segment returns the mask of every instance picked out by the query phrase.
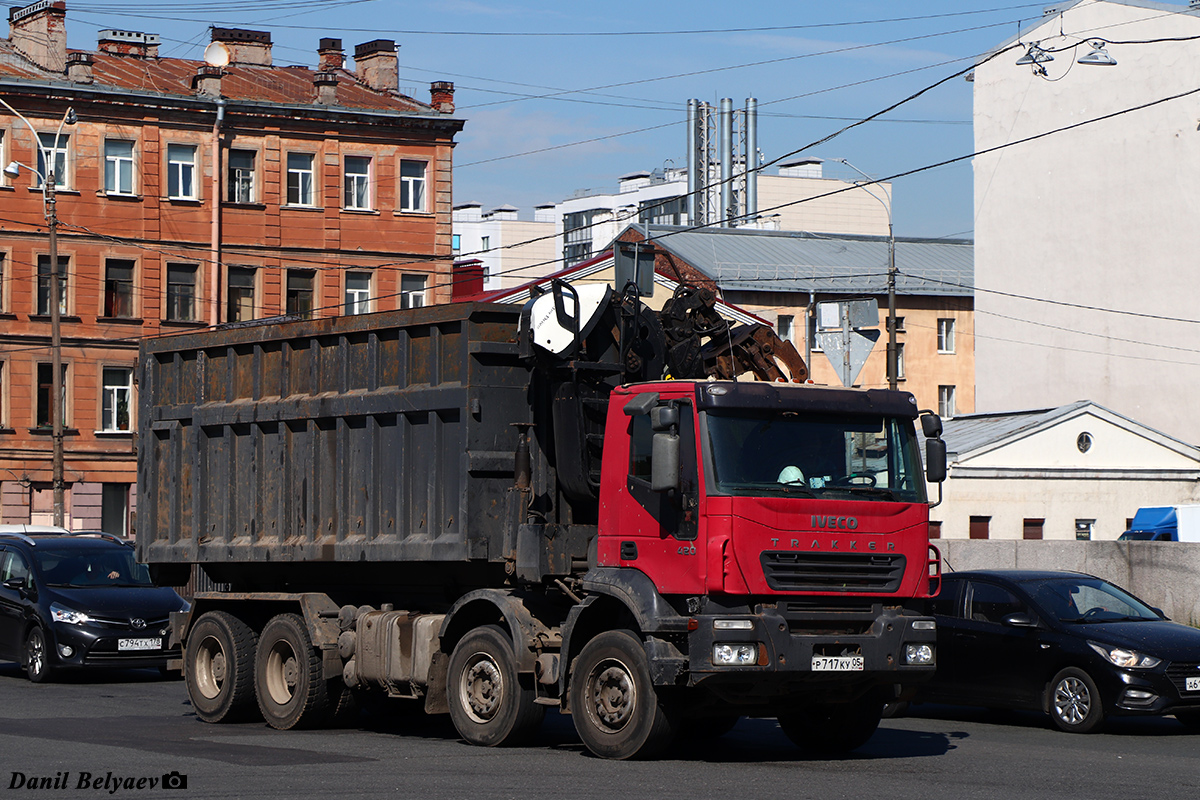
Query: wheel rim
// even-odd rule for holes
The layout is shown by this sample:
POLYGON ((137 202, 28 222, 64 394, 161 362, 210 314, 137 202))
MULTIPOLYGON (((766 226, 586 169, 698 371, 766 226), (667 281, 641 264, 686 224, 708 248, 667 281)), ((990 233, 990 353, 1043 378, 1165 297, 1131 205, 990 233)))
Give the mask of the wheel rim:
POLYGON ((1088 717, 1092 706, 1092 699, 1087 686, 1082 680, 1076 677, 1067 677, 1058 683, 1055 690, 1054 704, 1058 718, 1068 725, 1079 725, 1088 717))
POLYGON ((202 640, 197 649, 194 667, 195 682, 201 695, 207 699, 215 699, 221 692, 227 673, 228 665, 227 656, 219 641, 215 637, 209 636, 202 640))
POLYGON ((40 633, 35 631, 29 638, 27 645, 27 655, 29 670, 32 675, 40 675, 43 671, 45 667, 45 644, 40 633))
POLYGON ((588 713, 603 732, 612 733, 622 730, 631 720, 637 707, 637 688, 630 669, 627 665, 617 659, 605 659, 593 668, 587 682, 588 713))
POLYGON ((501 707, 505 690, 503 675, 492 655, 482 652, 476 652, 468 658, 461 673, 459 684, 460 704, 475 723, 486 723, 495 717, 501 707))
POLYGON ((265 680, 267 691, 272 701, 280 705, 285 705, 292 700, 299 677, 299 663, 295 651, 287 641, 281 639, 272 644, 265 664, 265 680))

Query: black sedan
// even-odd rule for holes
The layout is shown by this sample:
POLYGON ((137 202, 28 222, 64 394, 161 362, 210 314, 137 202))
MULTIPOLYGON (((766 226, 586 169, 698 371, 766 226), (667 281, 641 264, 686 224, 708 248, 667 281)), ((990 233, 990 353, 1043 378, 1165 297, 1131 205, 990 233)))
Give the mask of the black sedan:
POLYGON ((1166 620, 1161 612, 1107 581, 1083 573, 1051 571, 971 571, 946 575, 934 607, 938 628, 937 672, 919 691, 917 701, 1045 711, 1063 731, 1082 733, 1093 731, 1110 715, 1173 715, 1188 727, 1200 729, 1200 630, 1166 620))

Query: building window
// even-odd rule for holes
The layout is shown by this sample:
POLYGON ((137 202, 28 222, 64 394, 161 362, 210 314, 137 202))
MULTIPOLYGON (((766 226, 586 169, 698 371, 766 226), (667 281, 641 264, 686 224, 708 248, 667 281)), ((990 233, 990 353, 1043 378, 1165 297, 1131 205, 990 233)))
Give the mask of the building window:
POLYGON ((288 153, 287 158, 287 204, 291 205, 314 206, 314 155, 304 153, 288 153))
POLYGON ((192 264, 169 264, 167 266, 167 276, 166 319, 172 321, 194 321, 196 317, 195 299, 196 295, 197 266, 192 264))
POLYGON ((971 516, 969 519, 969 539, 989 539, 989 533, 990 517, 986 516, 971 516))
POLYGON ((130 432, 130 414, 132 395, 132 369, 104 367, 102 371, 103 383, 102 410, 102 430, 106 432, 130 432))
POLYGON ((780 339, 789 342, 793 340, 794 330, 794 315, 781 315, 777 316, 777 334, 780 339))
POLYGON ((232 150, 228 151, 228 201, 234 203, 255 203, 255 164, 256 152, 249 150, 232 150))
POLYGON ((1095 519, 1075 519, 1075 536, 1076 540, 1085 541, 1091 540, 1093 536, 1094 528, 1096 521, 1095 519))
POLYGON ((104 483, 102 487, 101 498, 101 530, 112 535, 124 537, 128 536, 129 502, 130 484, 104 483))
MULTIPOLYGON (((905 318, 902 316, 895 316, 895 329, 897 333, 905 332, 905 318)), ((885 321, 885 330, 886 328, 886 319, 885 321)))
POLYGON ((227 318, 229 322, 240 322, 254 319, 255 270, 250 268, 229 267, 228 272, 228 295, 227 318))
MULTIPOLYGON (((35 425, 40 428, 53 427, 53 412, 51 399, 53 395, 53 366, 49 363, 38 363, 37 368, 37 388, 35 425)), ((64 411, 64 428, 66 424, 67 392, 67 364, 62 364, 61 369, 61 407, 64 411)))
POLYGON ((938 404, 939 414, 942 418, 947 419, 954 417, 956 413, 955 392, 955 386, 938 386, 938 404))
POLYGON ((460 234, 452 234, 452 251, 456 253, 461 252, 461 238, 460 234))
POLYGON ((286 314, 290 316, 298 316, 306 319, 312 316, 314 292, 314 285, 315 273, 311 271, 289 270, 287 274, 286 303, 286 314))
POLYGON ((354 210, 370 210, 370 175, 371 159, 367 157, 347 156, 345 160, 344 187, 344 208, 354 210))
POLYGON ((951 318, 943 318, 937 320, 937 349, 938 353, 952 354, 955 353, 955 320, 951 318))
POLYGON ((5 373, 5 362, 0 361, 0 428, 6 427, 7 421, 5 397, 5 386, 7 377, 5 373))
POLYGON ((1023 524, 1023 539, 1028 540, 1039 540, 1043 539, 1044 519, 1024 519, 1023 524))
POLYGON ((666 225, 683 225, 686 215, 686 197, 680 197, 641 201, 639 205, 639 222, 643 224, 666 225))
POLYGON ((345 315, 352 315, 370 313, 370 296, 371 274, 364 272, 347 272, 345 278, 345 315))
POLYGON ((134 145, 133 141, 115 140, 105 140, 105 191, 110 194, 130 195, 134 194, 133 175, 133 167, 134 145))
POLYGON ((197 147, 192 145, 174 144, 168 144, 167 153, 168 183, 168 198, 190 200, 197 199, 195 179, 197 147))
POLYGON ((490 250, 490 236, 481 236, 481 250, 484 251, 490 250))
POLYGON ((425 211, 426 175, 426 162, 421 161, 401 160, 401 190, 400 211, 421 212, 425 211))
POLYGON ((426 285, 426 275, 401 275, 400 308, 405 309, 422 307, 426 305, 425 293, 426 285))
POLYGON ((903 380, 906 378, 905 369, 905 344, 897 342, 896 347, 896 374, 897 380, 903 380))
POLYGON ((592 254, 592 236, 591 227, 594 211, 584 211, 564 215, 563 220, 565 234, 563 255, 564 265, 568 267, 587 260, 592 254))
POLYGON ((37 170, 39 174, 37 178, 37 186, 42 187, 41 175, 47 175, 47 167, 44 154, 50 154, 50 159, 53 166, 56 187, 65 189, 70 187, 67 165, 68 158, 69 134, 40 133, 38 136, 40 145, 37 156, 38 162, 37 170))
POLYGON ((130 318, 134 317, 133 298, 133 287, 135 262, 131 260, 108 259, 106 261, 105 286, 104 316, 115 318, 130 318))
MULTIPOLYGON (((51 314, 50 298, 51 294, 51 260, 49 255, 38 255, 37 315, 46 316, 51 314)), ((59 310, 61 314, 67 314, 67 282, 69 256, 59 255, 58 260, 59 290, 59 310)))
POLYGON ((942 521, 929 521, 929 535, 930 539, 940 539, 941 537, 942 521))

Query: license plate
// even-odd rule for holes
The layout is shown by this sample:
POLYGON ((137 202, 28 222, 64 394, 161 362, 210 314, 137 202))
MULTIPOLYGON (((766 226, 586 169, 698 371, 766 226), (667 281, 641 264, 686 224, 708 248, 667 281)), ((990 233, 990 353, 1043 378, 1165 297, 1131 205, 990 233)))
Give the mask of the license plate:
POLYGON ((1200 691, 1200 677, 1187 677, 1185 681, 1185 687, 1186 691, 1200 691))
POLYGON ((118 651, 133 651, 158 650, 162 648, 162 638, 124 638, 118 640, 118 651))
POLYGON ((862 655, 856 656, 831 657, 823 656, 812 656, 812 671, 864 671, 864 660, 862 655))

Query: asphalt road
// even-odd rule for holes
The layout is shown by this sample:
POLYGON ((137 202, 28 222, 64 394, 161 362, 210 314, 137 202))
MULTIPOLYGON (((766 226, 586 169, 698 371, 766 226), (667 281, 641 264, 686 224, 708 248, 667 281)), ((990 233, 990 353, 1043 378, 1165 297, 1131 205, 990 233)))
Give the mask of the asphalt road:
POLYGON ((162 794, 158 783, 166 773, 185 775, 186 787, 167 792, 189 798, 522 798, 587 799, 714 798, 729 800, 867 798, 929 800, 933 798, 1120 798, 1195 798, 1200 796, 1200 735, 1190 734, 1172 719, 1119 720, 1105 733, 1083 736, 1059 733, 1037 715, 919 706, 911 716, 884 721, 873 740, 850 757, 839 760, 810 760, 796 750, 771 720, 743 720, 730 734, 710 742, 677 745, 662 761, 618 764, 593 758, 582 749, 568 717, 549 715, 536 744, 522 749, 498 750, 471 747, 460 742, 446 718, 364 716, 353 729, 277 733, 261 723, 206 725, 194 717, 182 682, 165 680, 148 671, 78 675, 50 685, 30 685, 13 664, 0 664, 0 798, 148 797, 162 794))

